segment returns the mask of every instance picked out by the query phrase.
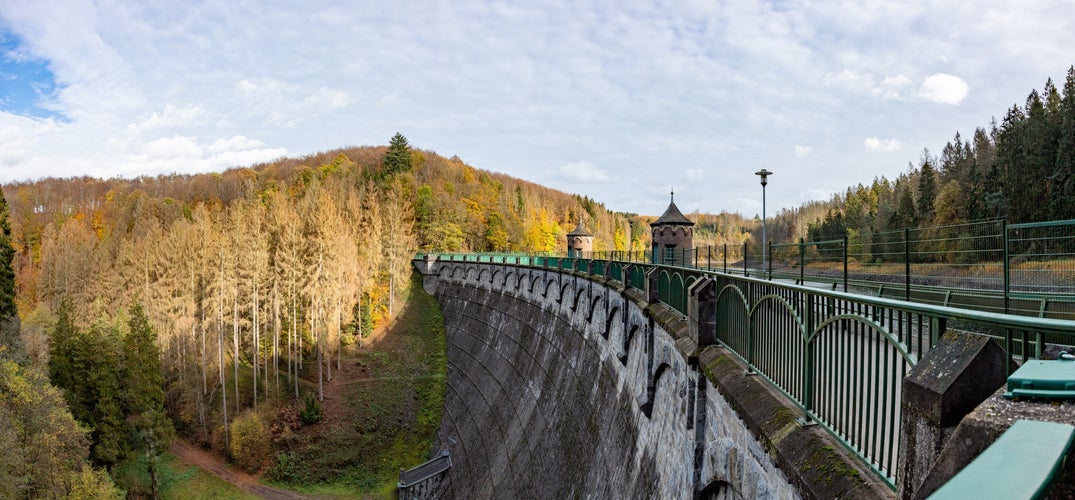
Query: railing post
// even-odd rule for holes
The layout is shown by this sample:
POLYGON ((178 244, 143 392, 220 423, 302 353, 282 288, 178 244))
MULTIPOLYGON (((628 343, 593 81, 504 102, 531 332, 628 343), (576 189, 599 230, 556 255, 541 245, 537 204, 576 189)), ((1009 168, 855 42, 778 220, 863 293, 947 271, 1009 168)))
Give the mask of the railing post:
POLYGON ((805 286, 805 275, 804 271, 805 267, 805 247, 804 238, 800 237, 799 246, 799 262, 800 274, 799 285, 805 286))
POLYGON ((936 346, 938 339, 945 333, 947 326, 947 318, 941 317, 930 317, 930 348, 936 346))
POLYGON ((768 255, 768 278, 771 282, 772 278, 772 262, 773 258, 772 249, 772 241, 768 241, 768 247, 766 250, 767 253, 763 253, 763 262, 766 260, 764 255, 768 255))
POLYGON ((744 273, 744 277, 749 277, 748 265, 747 250, 747 244, 744 240, 743 247, 743 253, 744 273))
POLYGON ((905 300, 910 302, 910 288, 911 290, 910 279, 911 269, 910 256, 909 228, 905 227, 904 235, 905 237, 904 246, 905 268, 905 300))
POLYGON ((846 293, 848 290, 848 265, 849 261, 848 257, 849 237, 845 234, 843 241, 843 291, 846 293))
POLYGON ((1010 253, 1009 240, 1006 219, 1001 219, 1001 229, 1003 237, 1003 276, 1004 298, 1004 313, 1007 314, 1010 312, 1010 290, 1011 286, 1010 275, 1010 253))
POLYGON ((803 368, 802 379, 802 390, 803 398, 802 403, 803 415, 796 421, 802 427, 817 425, 810 415, 812 410, 814 393, 814 343, 807 340, 814 327, 814 295, 809 293, 806 297, 806 321, 804 326, 809 331, 801 332, 803 358, 800 364, 803 368))
MULTIPOLYGON (((754 371, 754 350, 756 333, 754 323, 754 317, 749 312, 753 310, 756 314, 757 310, 752 307, 755 305, 756 293, 755 288, 757 283, 747 283, 748 288, 747 293, 749 308, 748 306, 746 319, 747 323, 747 331, 748 335, 746 359, 747 363, 747 368, 744 375, 755 375, 759 372, 754 371)), ((745 261, 745 253, 744 255, 744 263, 745 261)))

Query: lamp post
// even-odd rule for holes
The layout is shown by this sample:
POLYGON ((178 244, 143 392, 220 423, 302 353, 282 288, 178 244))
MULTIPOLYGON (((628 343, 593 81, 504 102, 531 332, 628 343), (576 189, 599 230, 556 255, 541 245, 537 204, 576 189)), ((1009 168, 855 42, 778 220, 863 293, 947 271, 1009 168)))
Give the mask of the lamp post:
POLYGON ((630 219, 628 220, 629 226, 629 231, 628 238, 629 242, 628 261, 631 262, 633 261, 633 233, 634 221, 630 219))
POLYGON ((763 209, 762 214, 763 218, 762 237, 762 267, 763 271, 767 268, 766 264, 767 260, 767 238, 766 233, 765 192, 765 188, 767 184, 767 176, 774 174, 764 168, 754 174, 761 177, 761 185, 763 189, 763 209))

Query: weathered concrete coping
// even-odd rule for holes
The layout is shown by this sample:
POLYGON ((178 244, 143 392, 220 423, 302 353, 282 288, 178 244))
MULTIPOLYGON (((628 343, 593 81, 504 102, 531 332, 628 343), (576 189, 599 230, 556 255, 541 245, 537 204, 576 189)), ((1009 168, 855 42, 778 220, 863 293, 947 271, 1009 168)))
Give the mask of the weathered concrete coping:
MULTIPOLYGON (((941 452, 933 471, 913 498, 925 498, 945 483, 953 475, 971 462, 1018 420, 1037 420, 1075 425, 1075 402, 1069 401, 1059 402, 1033 399, 1011 400, 1004 398, 1006 384, 998 390, 965 416, 941 452)), ((1054 482, 1052 489, 1046 494, 1046 498, 1075 498, 1075 450, 1068 455, 1064 470, 1054 482)), ((1011 460, 1020 460, 1017 456, 1011 460)))

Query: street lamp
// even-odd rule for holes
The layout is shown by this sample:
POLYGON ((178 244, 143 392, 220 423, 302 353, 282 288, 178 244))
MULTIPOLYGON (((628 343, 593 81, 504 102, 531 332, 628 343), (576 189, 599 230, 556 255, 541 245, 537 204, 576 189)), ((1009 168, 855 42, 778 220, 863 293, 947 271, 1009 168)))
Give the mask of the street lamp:
POLYGON ((761 185, 763 189, 763 209, 762 214, 763 218, 762 247, 762 273, 767 268, 766 264, 767 250, 766 222, 765 205, 765 188, 767 184, 767 176, 774 174, 764 168, 754 174, 761 177, 761 185))
POLYGON ((629 235, 628 233, 629 245, 628 260, 629 262, 633 261, 633 233, 634 221, 631 219, 628 220, 629 226, 629 235))

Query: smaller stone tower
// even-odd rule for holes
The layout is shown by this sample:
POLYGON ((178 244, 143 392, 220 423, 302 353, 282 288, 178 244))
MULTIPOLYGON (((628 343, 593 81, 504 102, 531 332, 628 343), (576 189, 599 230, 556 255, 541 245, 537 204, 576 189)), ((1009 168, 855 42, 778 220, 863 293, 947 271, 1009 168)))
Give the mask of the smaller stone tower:
POLYGON ((650 224, 652 229, 652 255, 651 262, 656 263, 681 266, 691 266, 693 259, 693 228, 695 224, 683 215, 674 202, 674 192, 673 190, 670 204, 664 213, 656 220, 650 224))
POLYGON ((567 235, 567 251, 568 257, 589 257, 593 250, 593 235, 587 231, 580 218, 578 226, 567 235))

